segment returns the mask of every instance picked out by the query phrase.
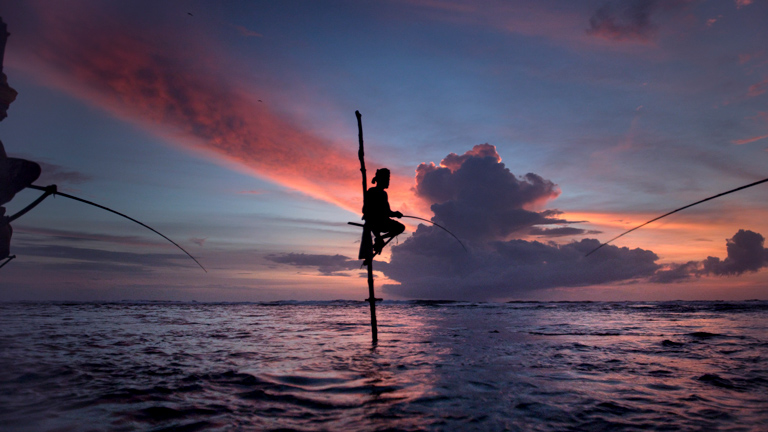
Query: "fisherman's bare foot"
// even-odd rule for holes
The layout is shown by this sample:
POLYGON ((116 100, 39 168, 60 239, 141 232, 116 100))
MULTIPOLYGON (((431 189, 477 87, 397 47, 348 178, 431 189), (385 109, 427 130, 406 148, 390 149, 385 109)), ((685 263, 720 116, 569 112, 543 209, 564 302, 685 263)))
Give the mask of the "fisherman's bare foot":
POLYGON ((386 243, 385 242, 381 237, 376 237, 373 248, 375 253, 380 255, 386 243))

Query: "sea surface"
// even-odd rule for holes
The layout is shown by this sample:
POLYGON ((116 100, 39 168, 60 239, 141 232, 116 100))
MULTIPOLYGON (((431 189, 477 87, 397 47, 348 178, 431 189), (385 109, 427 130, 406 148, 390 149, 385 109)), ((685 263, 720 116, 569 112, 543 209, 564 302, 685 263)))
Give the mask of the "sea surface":
POLYGON ((341 301, 216 304, 161 302, 76 303, 0 303, 0 431, 101 431, 362 430, 601 431, 617 430, 768 431, 768 302, 690 302, 482 303, 385 301, 378 304, 379 343, 371 345, 370 313, 366 303, 341 301))

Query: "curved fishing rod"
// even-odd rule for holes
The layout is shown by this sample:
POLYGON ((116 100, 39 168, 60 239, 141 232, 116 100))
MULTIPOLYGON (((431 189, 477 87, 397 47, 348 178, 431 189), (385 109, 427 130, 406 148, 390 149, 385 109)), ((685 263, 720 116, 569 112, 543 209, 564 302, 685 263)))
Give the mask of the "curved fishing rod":
POLYGON ((685 206, 664 214, 646 222, 619 235, 600 245, 585 255, 587 257, 604 246, 613 241, 629 233, 649 224, 672 214, 710 200, 757 185, 768 182, 768 178, 746 185, 712 196, 685 206))
POLYGON ((446 228, 435 222, 424 218, 414 216, 406 215, 401 216, 404 218, 411 218, 420 220, 431 223, 432 224, 442 229, 455 238, 466 252, 468 252, 467 248, 465 246, 458 237, 451 232, 446 228))
POLYGON ((136 223, 146 228, 159 235, 174 245, 183 252, 196 263, 202 269, 207 273, 207 270, 202 265, 202 264, 183 248, 172 240, 158 231, 147 225, 139 221, 124 214, 109 208, 87 200, 54 190, 53 192, 48 188, 35 185, 30 185, 29 188, 46 192, 47 194, 58 195, 88 204, 105 210, 123 217, 136 223))

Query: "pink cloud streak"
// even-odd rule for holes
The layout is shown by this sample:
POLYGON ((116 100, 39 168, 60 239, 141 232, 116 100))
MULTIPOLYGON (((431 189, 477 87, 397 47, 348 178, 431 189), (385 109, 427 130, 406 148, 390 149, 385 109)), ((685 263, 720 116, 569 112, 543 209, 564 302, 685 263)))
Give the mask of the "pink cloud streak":
POLYGON ((762 94, 768 91, 768 78, 758 83, 751 85, 748 89, 748 93, 747 93, 749 97, 754 97, 762 94))
POLYGON ((759 136, 743 139, 737 140, 733 140, 732 143, 737 145, 741 145, 750 143, 767 138, 768 138, 768 134, 766 135, 759 136))
MULTIPOLYGON (((181 52, 157 34, 157 29, 142 31, 117 22, 84 23, 81 17, 64 19, 54 10, 39 9, 37 31, 18 32, 13 42, 22 45, 23 59, 20 66, 42 77, 47 83, 166 138, 176 145, 234 165, 247 172, 354 211, 360 211, 360 176, 355 135, 342 145, 302 130, 283 116, 276 114, 233 82, 227 80, 210 66, 219 62, 211 52, 181 52)), ((393 183, 410 184, 411 178, 393 178, 393 183)), ((406 195, 395 193, 402 201, 406 195)), ((369 162, 369 170, 375 166, 369 162)))

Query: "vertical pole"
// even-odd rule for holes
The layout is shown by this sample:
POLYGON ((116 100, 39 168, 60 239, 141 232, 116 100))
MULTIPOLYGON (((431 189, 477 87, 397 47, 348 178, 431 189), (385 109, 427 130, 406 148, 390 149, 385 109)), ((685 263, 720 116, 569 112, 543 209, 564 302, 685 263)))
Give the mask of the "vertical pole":
POLYGON ((368 278, 369 298, 366 300, 369 302, 371 315, 372 343, 376 344, 378 339, 377 332, 377 320, 376 315, 375 304, 376 300, 374 294, 374 283, 372 265, 373 260, 372 257, 368 266, 367 274, 368 278))
MULTIPOLYGON (((369 297, 367 300, 370 306, 372 337, 372 341, 375 345, 378 339, 377 334, 377 323, 375 306, 374 283, 372 266, 373 260, 372 250, 365 253, 368 261, 367 270, 367 274, 369 293, 369 297)), ((356 110, 355 114, 357 119, 359 135, 359 148, 358 155, 361 166, 363 195, 365 198, 365 194, 367 191, 367 177, 364 156, 364 147, 362 121, 360 112, 356 110)))
POLYGON ((358 110, 355 113, 357 120, 359 135, 358 133, 359 141, 359 146, 358 155, 360 162, 361 166, 360 170, 362 174, 362 184, 363 194, 367 193, 367 177, 364 156, 365 156, 364 152, 363 131, 362 125, 361 114, 358 110))

